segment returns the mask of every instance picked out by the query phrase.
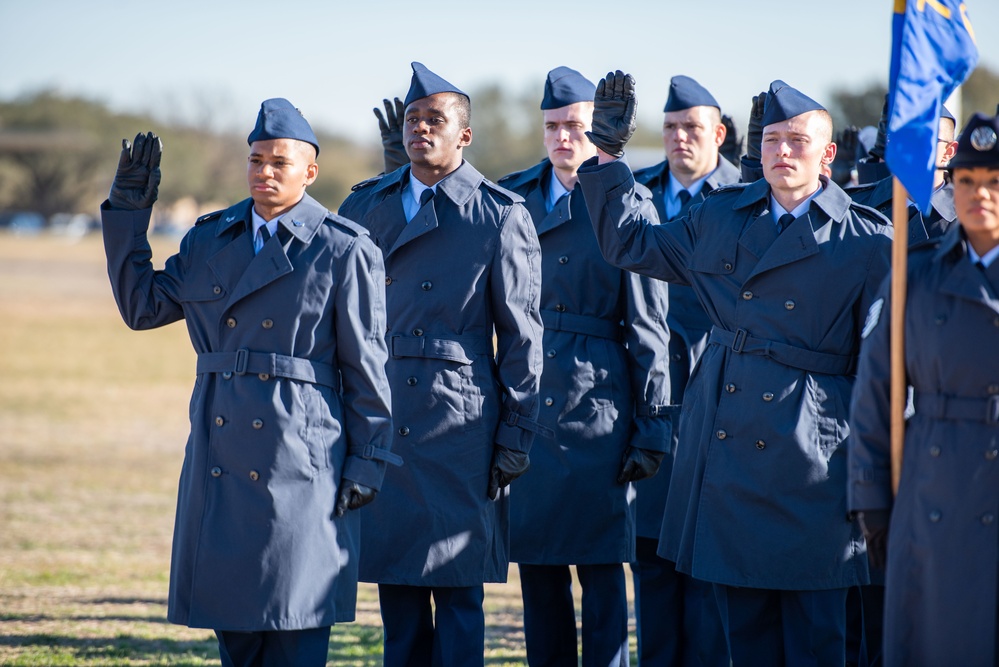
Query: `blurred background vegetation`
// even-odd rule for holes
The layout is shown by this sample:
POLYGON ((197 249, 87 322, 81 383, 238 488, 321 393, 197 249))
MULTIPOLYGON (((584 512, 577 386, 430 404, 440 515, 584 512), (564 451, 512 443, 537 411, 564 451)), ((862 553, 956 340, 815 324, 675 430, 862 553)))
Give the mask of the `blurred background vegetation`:
MULTIPOLYGON (((49 91, 41 91, 0 102, 0 224, 14 212, 32 212, 40 225, 48 226, 75 213, 95 218, 113 177, 122 137, 131 139, 137 132, 153 130, 164 140, 163 177, 153 224, 162 229, 184 230, 202 213, 223 207, 247 197, 245 173, 246 133, 222 129, 218 119, 234 116, 224 99, 203 95, 193 119, 181 120, 167 109, 155 116, 123 115, 112 111, 100 101, 65 96, 49 91)), ((538 91, 515 92, 494 83, 472 91, 474 142, 465 155, 486 177, 496 180, 508 173, 529 167, 543 157, 538 91)), ((319 178, 309 193, 332 209, 345 199, 352 185, 382 171, 381 145, 359 143, 351 138, 317 131, 322 148, 319 178)), ((881 83, 837 90, 826 101, 837 127, 877 125, 886 89, 881 83)), ((962 119, 977 111, 994 114, 999 97, 999 73, 979 66, 962 88, 962 119)), ((662 160, 660 129, 652 125, 640 127, 629 147, 633 168, 662 160)), ((743 139, 751 100, 746 100, 745 109, 723 110, 735 118, 738 136, 743 139)), ((377 123, 373 115, 362 122, 377 123)), ((659 99, 642 102, 659 105, 659 99)))

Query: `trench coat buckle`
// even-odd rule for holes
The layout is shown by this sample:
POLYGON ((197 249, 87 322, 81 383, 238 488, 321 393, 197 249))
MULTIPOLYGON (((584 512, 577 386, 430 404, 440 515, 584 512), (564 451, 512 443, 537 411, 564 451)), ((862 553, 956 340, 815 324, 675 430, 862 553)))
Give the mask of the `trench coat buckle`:
POLYGON ((999 424, 999 394, 988 397, 986 404, 986 414, 985 419, 986 423, 992 425, 999 424))
POLYGON ((737 353, 742 353, 746 342, 749 336, 748 331, 742 328, 736 330, 731 347, 732 350, 737 353))
POLYGON ((249 350, 245 348, 236 349, 233 372, 237 375, 245 375, 247 368, 249 356, 249 350))

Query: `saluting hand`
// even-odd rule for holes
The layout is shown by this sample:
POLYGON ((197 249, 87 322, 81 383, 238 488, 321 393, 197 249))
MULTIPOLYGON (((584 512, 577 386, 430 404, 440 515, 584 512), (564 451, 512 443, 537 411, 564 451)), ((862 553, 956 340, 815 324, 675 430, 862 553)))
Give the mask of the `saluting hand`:
POLYGON ((383 156, 386 174, 410 162, 405 150, 403 136, 403 123, 405 112, 405 107, 402 101, 396 97, 393 102, 387 99, 382 99, 385 110, 384 116, 378 107, 372 109, 378 119, 383 149, 383 156))
POLYGON ((875 142, 869 151, 869 156, 879 161, 883 161, 886 147, 888 118, 888 97, 886 94, 881 115, 879 120, 875 142))
POLYGON ((625 146, 636 130, 637 102, 635 91, 635 82, 633 77, 618 70, 610 73, 598 83, 595 94, 592 127, 586 134, 594 145, 605 153, 614 157, 622 157, 625 146))
POLYGON ((335 511, 337 517, 343 517, 348 510, 356 510, 373 501, 377 491, 364 485, 348 480, 344 479, 341 483, 336 506, 335 511))
POLYGON ((622 458, 621 467, 616 480, 618 484, 625 484, 654 476, 658 471, 665 454, 661 452, 628 446, 622 458))
POLYGON ((150 132, 145 135, 141 133, 137 134, 132 145, 126 139, 122 139, 122 148, 116 173, 110 190, 109 201, 112 208, 120 210, 139 210, 152 207, 157 198, 159 184, 161 179, 160 164, 162 152, 162 143, 156 134, 150 132))
POLYGON ((762 121, 764 113, 768 93, 765 91, 752 98, 752 106, 750 114, 747 136, 747 158, 756 161, 761 161, 761 153, 763 129, 762 121))

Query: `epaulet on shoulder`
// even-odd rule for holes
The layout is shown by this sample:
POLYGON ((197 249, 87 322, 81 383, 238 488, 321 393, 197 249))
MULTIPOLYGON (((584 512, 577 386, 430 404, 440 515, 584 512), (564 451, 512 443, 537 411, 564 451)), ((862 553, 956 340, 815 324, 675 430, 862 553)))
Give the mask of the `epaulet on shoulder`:
POLYGON ((488 188, 494 192, 509 200, 509 203, 522 203, 525 201, 523 197, 495 183, 488 179, 483 179, 483 184, 488 188))
POLYGON ((887 218, 884 213, 873 207, 863 204, 858 203, 851 199, 850 207, 852 210, 868 214, 869 217, 875 218, 878 222, 890 224, 890 219, 887 218))
POLYGON ((369 187, 379 182, 385 175, 384 173, 373 177, 360 182, 352 186, 351 191, 357 191, 369 187))
POLYGON ((919 255, 934 251, 938 248, 942 242, 942 237, 935 237, 922 240, 910 246, 908 250, 908 255, 919 255))
POLYGON ((205 223, 217 220, 220 218, 225 209, 215 211, 204 215, 198 218, 195 223, 195 226, 201 225, 205 223))
POLYGON ((369 233, 367 229, 351 220, 337 214, 329 213, 326 218, 326 222, 353 237, 363 236, 367 236, 369 233))
POLYGON ((720 185, 716 188, 708 192, 705 196, 708 197, 712 197, 736 191, 740 191, 750 185, 750 183, 733 183, 727 184, 720 185))
POLYGON ((874 189, 878 182, 869 182, 865 183, 856 185, 852 185, 842 188, 848 195, 861 192, 866 192, 874 189))

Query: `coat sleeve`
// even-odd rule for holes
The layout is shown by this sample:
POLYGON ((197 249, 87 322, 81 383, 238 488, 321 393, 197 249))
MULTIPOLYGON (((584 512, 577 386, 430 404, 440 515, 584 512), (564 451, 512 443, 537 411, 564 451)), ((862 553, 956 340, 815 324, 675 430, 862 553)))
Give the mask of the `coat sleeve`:
POLYGON ((892 505, 890 447, 890 279, 885 279, 878 296, 870 307, 863 329, 864 337, 861 345, 857 376, 851 397, 848 454, 848 507, 850 511, 890 509, 892 505))
POLYGON ((630 445, 637 448, 665 452, 671 448, 671 420, 666 408, 670 401, 669 354, 669 332, 666 322, 668 302, 666 285, 662 282, 629 272, 624 272, 626 287, 625 339, 632 392, 635 406, 634 423, 630 445))
POLYGON ((647 189, 637 185, 626 161, 620 160, 604 165, 596 165, 596 158, 591 158, 578 171, 579 182, 602 255, 612 265, 658 279, 688 285, 687 268, 694 243, 691 215, 702 207, 695 207, 694 211, 677 220, 659 225, 659 218, 647 189))
POLYGON ((348 444, 348 455, 343 474, 344 478, 375 489, 381 488, 386 462, 400 462, 397 456, 391 454, 391 396, 385 368, 388 356, 385 338, 386 319, 385 306, 385 273, 382 255, 367 236, 359 236, 341 262, 336 299, 334 324, 337 343, 337 364, 340 370, 344 408, 344 429, 348 444))
POLYGON ((111 209, 106 200, 101 208, 103 237, 109 278, 117 305, 125 323, 134 330, 152 329, 183 319, 184 315, 180 300, 180 291, 184 277, 184 264, 182 258, 190 247, 192 231, 186 235, 181 244, 180 253, 169 258, 163 270, 155 271, 151 260, 152 254, 147 235, 152 209, 125 211, 111 209))
POLYGON ((542 351, 543 327, 540 314, 541 255, 540 246, 534 225, 526 208, 518 203, 512 205, 501 228, 490 275, 490 298, 496 338, 496 361, 499 380, 505 392, 503 413, 495 435, 495 442, 509 449, 526 452, 530 450, 538 425, 540 377, 543 366, 542 351))

